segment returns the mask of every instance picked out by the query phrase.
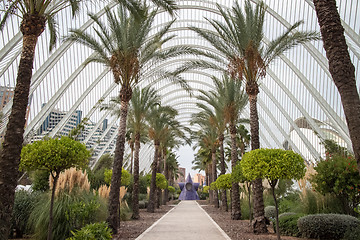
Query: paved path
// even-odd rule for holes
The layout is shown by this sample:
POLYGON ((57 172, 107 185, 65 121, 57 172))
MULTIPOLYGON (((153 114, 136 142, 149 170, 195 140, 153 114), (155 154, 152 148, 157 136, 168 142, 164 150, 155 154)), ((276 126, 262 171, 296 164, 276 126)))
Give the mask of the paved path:
POLYGON ((156 222, 135 240, 193 240, 231 240, 222 230, 200 206, 196 201, 182 201, 156 222))

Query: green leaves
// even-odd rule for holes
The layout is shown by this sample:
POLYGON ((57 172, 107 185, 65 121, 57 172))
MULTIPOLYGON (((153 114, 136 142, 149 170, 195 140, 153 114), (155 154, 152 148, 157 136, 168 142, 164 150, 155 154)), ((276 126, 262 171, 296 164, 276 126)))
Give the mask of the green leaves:
POLYGON ((164 175, 160 173, 156 173, 156 186, 161 189, 166 189, 168 187, 168 183, 164 175))
POLYGON ((305 166, 304 161, 300 155, 294 152, 289 150, 275 149, 256 149, 245 154, 241 162, 242 170, 245 177, 249 180, 254 180, 260 178, 264 179, 265 178, 270 181, 274 181, 280 179, 298 179, 302 178, 305 174, 305 166))
POLYGON ((232 185, 232 174, 222 174, 224 175, 220 175, 215 182, 217 190, 218 189, 230 189, 232 185))
POLYGON ((85 145, 68 137, 62 137, 60 138, 43 140, 32 143, 27 145, 23 147, 21 154, 20 170, 36 170, 40 169, 49 171, 59 173, 64 170, 73 167, 84 167, 88 164, 88 160, 91 156, 89 151, 86 149, 85 145))

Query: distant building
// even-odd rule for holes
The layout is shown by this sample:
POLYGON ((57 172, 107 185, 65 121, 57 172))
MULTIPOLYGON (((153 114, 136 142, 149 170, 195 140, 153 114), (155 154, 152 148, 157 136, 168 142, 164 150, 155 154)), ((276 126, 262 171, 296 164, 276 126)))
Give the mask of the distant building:
POLYGON ((205 184, 205 176, 202 176, 204 175, 197 173, 199 174, 195 174, 194 177, 194 181, 192 182, 197 183, 201 184, 199 185, 201 186, 205 184))
POLYGON ((185 182, 186 170, 186 168, 179 167, 178 169, 179 171, 178 180, 177 178, 177 183, 181 182, 185 182))
MULTIPOLYGON (((0 86, 0 111, 2 111, 6 104, 13 98, 14 94, 14 89, 15 88, 11 87, 0 86)), ((25 126, 26 126, 29 113, 29 105, 27 106, 26 117, 25 115, 26 121, 25 126)), ((0 143, 1 141, 2 143, 5 132, 5 128, 4 130, 0 135, 0 143)), ((6 124, 4 120, 2 119, 0 119, 0 125, 5 124, 6 124)), ((31 97, 30 95, 29 102, 31 101, 31 97)), ((2 115, 1 118, 3 117, 2 115)))

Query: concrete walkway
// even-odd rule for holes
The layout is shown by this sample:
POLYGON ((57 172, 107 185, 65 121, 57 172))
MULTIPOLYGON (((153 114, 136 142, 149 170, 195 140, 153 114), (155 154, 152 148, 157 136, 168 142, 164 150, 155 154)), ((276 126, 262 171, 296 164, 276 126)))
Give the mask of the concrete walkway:
POLYGON ((196 201, 182 201, 156 222, 135 240, 188 240, 194 239, 199 240, 231 240, 226 234, 199 205, 196 201))

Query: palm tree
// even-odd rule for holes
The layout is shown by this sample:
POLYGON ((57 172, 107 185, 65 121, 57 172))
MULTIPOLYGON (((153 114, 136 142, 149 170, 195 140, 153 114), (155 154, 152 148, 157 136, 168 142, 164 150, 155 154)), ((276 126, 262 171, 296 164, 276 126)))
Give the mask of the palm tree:
POLYGON ((174 35, 165 37, 175 20, 167 24, 155 34, 150 37, 150 33, 157 11, 148 12, 148 7, 143 6, 143 12, 139 17, 126 11, 123 7, 119 6, 116 13, 107 8, 105 10, 108 24, 104 24, 96 15, 89 14, 90 18, 94 21, 99 29, 95 31, 95 37, 80 30, 71 30, 68 39, 82 44, 89 47, 94 50, 94 56, 88 59, 86 63, 93 62, 102 63, 112 71, 115 83, 119 84, 121 88, 119 95, 121 102, 120 124, 115 151, 113 172, 109 197, 109 213, 108 222, 114 233, 116 233, 119 221, 118 211, 119 205, 119 193, 123 160, 126 129, 128 106, 132 96, 132 90, 134 86, 144 79, 145 70, 151 70, 150 73, 161 79, 166 79, 174 81, 182 85, 185 89, 190 89, 183 79, 172 73, 155 67, 160 62, 187 53, 188 47, 176 46, 166 49, 161 49, 162 45, 174 37, 174 35))
MULTIPOLYGON (((201 94, 198 99, 205 102, 210 105, 210 107, 201 102, 197 103, 197 106, 203 110, 196 115, 205 115, 201 118, 208 118, 212 126, 216 129, 218 136, 219 145, 220 149, 220 173, 221 175, 226 173, 225 161, 224 152, 224 134, 226 127, 226 123, 224 120, 224 108, 221 103, 218 93, 218 88, 216 88, 216 92, 212 91, 208 92, 200 90, 201 94)), ((222 204, 222 208, 224 211, 228 211, 226 192, 226 190, 222 190, 221 195, 222 204)), ((219 87, 222 85, 220 83, 219 87)))
POLYGON ((137 86, 133 91, 133 95, 130 102, 130 106, 128 122, 128 127, 132 130, 134 137, 134 147, 135 145, 134 154, 134 168, 133 175, 134 179, 133 194, 133 204, 132 211, 133 209, 132 219, 139 219, 139 161, 140 143, 145 141, 147 128, 146 121, 146 111, 156 105, 160 103, 160 97, 157 93, 156 90, 150 87, 146 87, 140 90, 137 86))
MULTIPOLYGON (((302 21, 297 22, 289 28, 283 34, 271 41, 265 46, 263 42, 264 36, 263 30, 266 7, 264 3, 260 0, 253 8, 249 0, 245 1, 244 13, 236 0, 232 9, 226 10, 217 5, 224 22, 216 20, 206 19, 213 27, 216 31, 209 31, 194 27, 189 28, 206 40, 225 57, 223 58, 217 55, 199 50, 195 52, 216 61, 215 63, 205 60, 199 60, 189 61, 178 69, 180 72, 186 69, 203 68, 210 68, 230 73, 233 79, 244 80, 246 85, 246 91, 249 97, 250 113, 251 149, 257 149, 260 147, 259 134, 259 125, 257 107, 257 96, 259 92, 259 80, 265 77, 267 68, 271 62, 284 52, 300 44, 313 40, 319 39, 319 35, 315 32, 295 31, 302 23, 302 21)), ((261 179, 256 179, 253 184, 254 200, 254 213, 255 217, 254 228, 254 232, 259 233, 267 232, 264 213, 263 195, 263 191, 261 179)))
POLYGON ((154 155, 154 159, 152 165, 152 173, 151 180, 149 201, 147 211, 153 213, 155 209, 156 182, 156 174, 158 170, 159 158, 160 154, 160 144, 167 131, 174 126, 179 123, 173 118, 177 115, 177 111, 171 107, 166 106, 156 105, 149 110, 146 117, 149 127, 148 134, 149 138, 153 141, 155 150, 154 155))
MULTIPOLYGON (((208 166, 211 162, 211 149, 200 147, 195 155, 194 159, 192 162, 193 166, 192 169, 195 170, 201 171, 205 171, 205 174, 206 184, 209 185, 209 177, 208 166)), ((197 146, 195 144, 194 148, 195 150, 197 146)), ((199 144, 199 147, 201 145, 203 144, 199 144)))
POLYGON ((3 239, 8 237, 11 216, 15 190, 17 184, 18 172, 18 168, 23 141, 23 136, 25 124, 25 118, 32 73, 35 50, 38 39, 44 30, 47 22, 50 33, 50 50, 54 47, 57 37, 55 26, 56 24, 55 17, 58 12, 66 8, 70 7, 74 16, 79 10, 79 0, 63 0, 33 1, 20 0, 16 1, 9 1, 10 6, 6 10, 0 22, 0 30, 2 31, 7 21, 11 15, 15 15, 21 19, 20 30, 23 35, 23 43, 14 92, 13 103, 7 126, 3 144, 3 148, 0 157, 0 238, 3 239))
POLYGON ((341 24, 341 20, 337 8, 335 0, 313 0, 320 28, 324 47, 329 63, 329 70, 332 76, 334 82, 337 87, 340 94, 352 144, 354 154, 357 161, 358 169, 360 174, 360 140, 358 136, 360 136, 360 128, 359 124, 360 118, 360 102, 359 95, 357 90, 354 65, 352 64, 344 34, 344 29, 341 24))
MULTIPOLYGON (((211 121, 206 115, 201 113, 192 114, 191 125, 198 124, 202 129, 194 133, 192 138, 198 141, 197 145, 201 148, 210 149, 211 153, 211 169, 209 166, 210 177, 208 186, 217 179, 217 162, 216 151, 219 146, 218 135, 216 129, 212 126, 211 121)), ((212 190, 212 194, 208 194, 212 196, 212 202, 217 209, 219 206, 219 202, 217 190, 212 190)))

